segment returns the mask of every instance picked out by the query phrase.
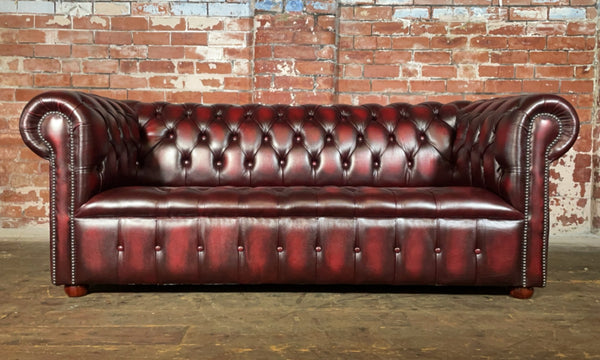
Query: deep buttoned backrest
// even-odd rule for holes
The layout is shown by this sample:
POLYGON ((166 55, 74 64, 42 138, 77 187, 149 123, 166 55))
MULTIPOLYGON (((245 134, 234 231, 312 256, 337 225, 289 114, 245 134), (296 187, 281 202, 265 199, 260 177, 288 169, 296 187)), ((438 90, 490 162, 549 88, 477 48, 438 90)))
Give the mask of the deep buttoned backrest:
POLYGON ((207 186, 224 185, 239 186, 342 185, 365 186, 432 186, 450 183, 456 176, 452 154, 457 108, 454 104, 444 105, 437 103, 352 106, 343 105, 325 106, 212 105, 155 103, 151 104, 131 103, 139 115, 142 142, 137 163, 136 183, 169 186, 207 186))

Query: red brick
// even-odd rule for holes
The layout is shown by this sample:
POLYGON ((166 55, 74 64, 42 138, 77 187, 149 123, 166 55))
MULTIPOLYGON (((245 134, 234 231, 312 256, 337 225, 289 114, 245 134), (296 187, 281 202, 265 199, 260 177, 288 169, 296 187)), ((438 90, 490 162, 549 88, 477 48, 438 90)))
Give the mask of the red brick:
POLYGON ((34 16, 30 15, 1 14, 0 15, 0 23, 1 27, 8 28, 30 28, 34 27, 34 16))
POLYGON ((504 49, 507 48, 507 38, 505 37, 481 36, 471 38, 470 46, 473 48, 500 49, 504 49))
POLYGON ((235 48, 224 48, 223 51, 223 55, 225 59, 238 59, 245 60, 252 59, 252 51, 251 47, 237 48, 233 47, 235 48))
POLYGON ((450 65, 445 66, 427 65, 422 65, 422 76, 426 77, 445 78, 455 78, 457 75, 457 67, 450 65))
POLYGON ((520 79, 530 79, 534 78, 535 73, 535 69, 533 65, 526 64, 520 65, 518 63, 515 67, 515 78, 520 79))
POLYGON ((410 90, 414 92, 446 92, 446 82, 442 80, 410 80, 410 90))
POLYGON ((72 57, 77 58, 109 58, 109 47, 106 45, 72 45, 72 57))
POLYGON ((177 64, 177 70, 176 72, 180 74, 193 74, 195 71, 195 66, 194 62, 190 61, 178 61, 177 64))
POLYGON ((404 80, 398 80, 376 79, 372 79, 372 91, 375 92, 408 92, 408 81, 404 80))
POLYGON ((55 59, 40 58, 38 59, 23 59, 23 67, 25 71, 38 72, 58 72, 61 67, 60 61, 55 59))
POLYGON ((355 102, 360 105, 363 104, 388 104, 390 101, 388 96, 387 95, 377 94, 357 94, 359 95, 355 95, 355 102))
POLYGON ((590 65, 586 66, 576 66, 575 69, 575 73, 574 78, 579 79, 593 78, 594 76, 594 71, 593 66, 590 65))
POLYGON ((127 98, 133 100, 138 100, 142 99, 147 102, 156 102, 165 101, 165 90, 129 90, 127 94, 127 98))
POLYGON ((373 22, 372 25, 372 35, 392 35, 397 36, 401 34, 405 35, 409 34, 410 28, 409 26, 405 26, 402 22, 373 22))
POLYGON ((153 89, 172 89, 176 88, 176 84, 179 80, 180 79, 176 76, 153 76, 148 79, 148 81, 149 87, 153 89))
POLYGON ((339 35, 371 35, 371 23, 365 22, 349 22, 344 21, 340 22, 339 29, 339 35))
POLYGON ((512 21, 540 21, 548 19, 548 7, 542 6, 537 7, 511 7, 509 10, 509 19, 512 21))
POLYGON ((361 78, 363 73, 363 65, 352 64, 348 64, 348 65, 343 66, 342 75, 343 73, 344 77, 351 78, 361 78))
POLYGON ((520 36, 527 34, 526 30, 526 26, 524 24, 506 23, 502 23, 498 26, 494 26, 489 29, 489 34, 492 35, 520 36))
POLYGON ((263 30, 262 30, 257 30, 255 40, 256 44, 288 44, 293 43, 293 33, 290 31, 263 30))
POLYGON ((110 49, 110 54, 111 58, 116 59, 126 59, 131 58, 142 59, 147 58, 148 54, 148 48, 144 46, 112 46, 110 49))
POLYGON ((430 39, 426 37, 420 37, 394 37, 392 40, 392 49, 430 49, 430 39))
POLYGON ((318 76, 316 79, 316 90, 332 91, 335 87, 335 83, 336 79, 332 76, 318 76))
POLYGON ((471 22, 464 23, 453 23, 450 28, 450 34, 457 35, 476 35, 480 34, 483 35, 487 33, 487 28, 485 23, 471 22))
POLYGON ((90 44, 94 43, 94 35, 92 31, 84 30, 59 30, 57 33, 57 39, 59 43, 76 44, 90 44))
POLYGON ((83 61, 82 64, 83 72, 88 73, 116 73, 119 68, 119 64, 117 60, 89 60, 87 61, 83 61))
POLYGON ((294 44, 303 44, 326 45, 331 45, 335 44, 335 34, 330 32, 295 32, 293 38, 294 44))
POLYGON ((251 78, 247 77, 227 77, 225 78, 224 79, 224 88, 227 90, 251 90, 252 88, 252 83, 251 78))
POLYGON ((150 30, 167 31, 181 31, 186 30, 186 22, 184 18, 179 18, 172 16, 167 17, 151 17, 149 25, 150 30))
POLYGON ((314 91, 316 92, 295 92, 295 104, 310 104, 325 105, 329 105, 334 103, 335 95, 333 92, 314 91))
POLYGON ((148 46, 148 58, 155 59, 179 59, 184 58, 184 46, 148 46))
POLYGON ((370 92, 370 80, 359 80, 340 79, 338 82, 338 92, 370 92))
POLYGON ((504 64, 529 63, 528 51, 521 51, 517 50, 515 51, 509 51, 495 52, 491 53, 490 60, 493 63, 504 64))
POLYGON ((560 82, 555 80, 523 80, 523 91, 529 93, 559 93, 559 88, 560 82))
POLYGON ((572 78, 574 75, 574 68, 571 66, 536 66, 535 72, 536 78, 572 78))
POLYGON ((116 31, 129 30, 148 30, 149 26, 147 18, 143 17, 137 17, 133 16, 121 17, 115 16, 111 18, 111 29, 116 31))
POLYGON ((417 36, 426 34, 439 35, 444 35, 448 33, 448 24, 439 22, 411 22, 411 34, 417 36))
POLYGON ((482 92, 484 89, 484 82, 477 80, 447 80, 447 92, 452 93, 469 93, 482 92))
POLYGON ((436 49, 448 49, 463 48, 467 45, 467 41, 468 41, 467 37, 445 36, 439 36, 431 38, 431 48, 436 49))
POLYGON ((571 64, 593 64, 594 60, 594 53, 592 52, 585 51, 581 52, 572 51, 568 52, 568 63, 571 64))
POLYGON ((255 102, 265 104, 291 104, 293 97, 291 92, 281 91, 257 91, 255 95, 255 102))
POLYGON ((299 74, 306 75, 323 75, 332 74, 334 70, 334 63, 327 61, 297 61, 296 64, 296 69, 299 74))
POLYGON ((37 28, 66 29, 70 29, 72 24, 71 17, 64 15, 35 15, 35 27, 37 28))
POLYGON ((206 62, 204 63, 196 63, 196 72, 199 74, 232 74, 232 66, 230 62, 206 62))
POLYGON ((110 17, 106 16, 100 16, 94 15, 96 16, 73 17, 71 18, 73 22, 73 29, 83 29, 104 30, 108 30, 110 26, 110 17))
POLYGON ((399 76, 400 70, 399 65, 365 65, 364 70, 364 76, 368 78, 395 78, 399 76))
POLYGON ((83 74, 85 75, 77 74, 72 74, 72 85, 75 87, 91 88, 95 88, 102 87, 102 88, 109 87, 109 75, 103 75, 97 74, 91 75, 83 74))
POLYGON ((312 60, 317 58, 314 46, 304 45, 289 45, 285 46, 273 46, 273 56, 276 58, 286 58, 305 59, 312 60))
POLYGON ((139 72, 162 73, 175 73, 175 66, 173 62, 164 60, 166 61, 139 61, 139 72))
POLYGON ((480 77, 504 78, 513 78, 515 75, 515 70, 514 66, 510 65, 479 65, 478 73, 480 77))
POLYGON ((148 86, 148 80, 144 77, 133 76, 125 75, 110 75, 110 87, 118 89, 127 89, 144 88, 148 86))
POLYGON ((529 57, 529 62, 536 64, 564 64, 568 63, 567 60, 568 53, 565 51, 531 51, 529 57))
POLYGON ((549 36, 547 40, 548 43, 547 46, 548 49, 557 50, 585 50, 587 45, 585 37, 579 36, 549 36))
POLYGON ((382 21, 391 20, 393 13, 393 8, 390 6, 376 6, 372 7, 368 6, 355 6, 354 9, 354 13, 353 20, 372 20, 377 22, 382 21))
POLYGON ((27 29, 21 29, 16 32, 18 43, 46 43, 46 32, 41 30, 27 29))
POLYGON ((187 45, 200 46, 204 46, 208 45, 208 33, 204 32, 184 32, 182 33, 176 32, 171 33, 171 45, 187 45))
POLYGON ((72 56, 71 53, 71 45, 59 45, 57 44, 53 45, 41 44, 37 44, 34 48, 34 53, 36 57, 52 57, 57 58, 64 57, 68 58, 72 56))
POLYGON ((219 103, 240 104, 247 103, 248 94, 239 92, 237 90, 233 92, 206 92, 202 94, 202 102, 205 104, 215 104, 219 103))
POLYGON ((312 77, 285 76, 275 76, 274 81, 274 87, 279 89, 283 89, 285 90, 290 89, 292 90, 297 89, 312 90, 314 87, 314 81, 312 77))
POLYGON ((34 74, 34 86, 39 87, 63 87, 67 88, 67 87, 71 86, 71 74, 34 74))
POLYGON ((100 44, 121 45, 127 45, 132 44, 132 36, 131 32, 102 31, 96 32, 95 37, 95 44, 100 44))
POLYGON ((488 52, 484 51, 472 51, 467 50, 463 51, 452 51, 452 60, 454 63, 471 64, 485 63, 489 61, 490 56, 488 52))
POLYGON ((508 45, 510 49, 523 49, 527 50, 540 49, 544 49, 546 46, 546 38, 544 37, 519 36, 519 37, 508 38, 508 45))
POLYGON ((484 87, 484 91, 490 93, 500 94, 505 93, 518 93, 522 92, 522 81, 518 80, 497 80, 491 79, 485 81, 484 87))
POLYGON ((0 56, 22 56, 29 57, 33 56, 34 46, 29 44, 0 44, 0 56))
POLYGON ((361 36, 363 37, 356 36, 354 40, 354 49, 360 50, 369 49, 377 49, 377 39, 376 37, 366 36, 361 36))
POLYGON ((373 63, 373 53, 370 51, 345 51, 339 50, 339 64, 355 63, 368 64, 373 63))
POLYGON ((435 51, 416 51, 414 54, 414 61, 418 63, 435 64, 447 64, 451 62, 451 52, 435 51))
POLYGON ((579 35, 583 35, 594 36, 596 33, 596 22, 572 22, 567 24, 567 30, 566 34, 574 36, 579 35))
POLYGON ((133 32, 133 43, 137 45, 169 45, 170 43, 171 34, 168 32, 133 32))

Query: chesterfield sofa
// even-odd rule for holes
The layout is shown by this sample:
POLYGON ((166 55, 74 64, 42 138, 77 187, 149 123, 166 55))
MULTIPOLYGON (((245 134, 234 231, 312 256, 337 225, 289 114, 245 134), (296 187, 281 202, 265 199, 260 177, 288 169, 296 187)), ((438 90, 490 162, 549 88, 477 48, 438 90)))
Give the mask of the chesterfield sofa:
POLYGON ((54 285, 64 285, 67 296, 84 296, 92 284, 356 284, 486 286, 500 287, 518 299, 532 296, 534 288, 546 285, 549 227, 549 166, 572 146, 578 134, 578 117, 572 106, 561 97, 550 95, 529 95, 468 102, 349 106, 229 105, 174 104, 162 102, 121 101, 84 93, 56 91, 40 94, 27 104, 19 121, 22 139, 35 153, 49 161, 50 193, 49 213, 51 276, 54 285))

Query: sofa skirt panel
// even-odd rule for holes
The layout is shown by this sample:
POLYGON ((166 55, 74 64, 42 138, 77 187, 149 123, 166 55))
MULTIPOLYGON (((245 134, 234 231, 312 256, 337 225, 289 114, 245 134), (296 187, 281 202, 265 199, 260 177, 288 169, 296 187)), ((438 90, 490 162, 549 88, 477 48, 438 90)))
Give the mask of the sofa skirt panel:
POLYGON ((74 221, 75 248, 72 252, 76 284, 328 284, 461 285, 519 286, 521 282, 521 249, 524 221, 511 219, 352 218, 319 216, 315 217, 257 217, 79 218, 74 221))

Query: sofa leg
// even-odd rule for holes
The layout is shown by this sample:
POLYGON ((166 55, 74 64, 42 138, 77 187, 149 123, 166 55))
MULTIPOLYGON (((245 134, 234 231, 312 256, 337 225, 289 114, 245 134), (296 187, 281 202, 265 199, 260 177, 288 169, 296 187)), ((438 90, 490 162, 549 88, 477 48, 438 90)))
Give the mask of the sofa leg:
POLYGON ((512 288, 510 291, 510 295, 515 298, 520 299, 528 299, 532 297, 534 292, 534 289, 529 287, 515 287, 517 288, 512 288))
POLYGON ((65 285, 64 288, 65 293, 70 297, 78 297, 85 296, 88 292, 88 287, 84 285, 65 285))

